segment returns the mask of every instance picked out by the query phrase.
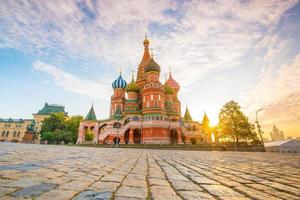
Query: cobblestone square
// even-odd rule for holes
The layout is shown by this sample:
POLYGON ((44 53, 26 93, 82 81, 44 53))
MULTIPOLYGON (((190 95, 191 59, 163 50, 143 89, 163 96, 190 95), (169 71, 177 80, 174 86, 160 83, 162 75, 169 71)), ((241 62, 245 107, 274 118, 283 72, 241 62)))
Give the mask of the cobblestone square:
POLYGON ((158 150, 138 149, 104 148, 73 147, 49 145, 15 144, 7 143, 0 143, 0 199, 63 199, 158 199, 167 200, 186 199, 190 200, 209 199, 239 200, 254 199, 300 199, 300 154, 261 153, 249 152, 216 152, 194 151, 158 150))

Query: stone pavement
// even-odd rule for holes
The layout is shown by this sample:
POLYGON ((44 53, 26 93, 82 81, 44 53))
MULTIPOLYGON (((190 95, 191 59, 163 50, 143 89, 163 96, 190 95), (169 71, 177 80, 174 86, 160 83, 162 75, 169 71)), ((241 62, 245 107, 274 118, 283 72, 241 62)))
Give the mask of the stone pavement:
POLYGON ((0 143, 0 199, 47 199, 51 200, 56 199, 62 200, 67 199, 157 199, 167 200, 188 199, 222 199, 226 200, 267 199, 300 199, 300 154, 294 154, 226 152, 181 151, 169 150, 154 150, 74 147, 43 145, 19 144, 0 143))

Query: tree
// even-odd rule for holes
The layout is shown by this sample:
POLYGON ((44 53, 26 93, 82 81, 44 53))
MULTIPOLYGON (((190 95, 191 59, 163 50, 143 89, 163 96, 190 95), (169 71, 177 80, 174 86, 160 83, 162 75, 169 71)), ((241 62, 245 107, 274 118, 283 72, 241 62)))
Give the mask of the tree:
POLYGON ((250 123, 248 119, 241 110, 241 107, 234 101, 230 101, 223 106, 219 114, 219 115, 220 137, 230 139, 234 141, 235 147, 236 149, 236 144, 238 144, 241 140, 245 141, 252 140, 257 140, 257 134, 256 134, 254 125, 250 123))
MULTIPOLYGON (((72 143, 76 143, 78 135, 78 130, 80 123, 83 119, 83 117, 78 115, 74 116, 71 117, 71 118, 66 121, 65 128, 64 130, 68 132, 69 132, 70 136, 70 142, 72 143)), ((69 135, 68 136, 69 138, 69 135)))
POLYGON ((92 141, 93 139, 93 132, 92 134, 91 130, 88 129, 85 135, 85 140, 88 141, 92 141))
POLYGON ((67 118, 64 113, 54 113, 44 120, 41 129, 41 139, 43 140, 47 140, 49 144, 50 143, 59 143, 63 141, 65 142, 63 143, 76 143, 77 139, 79 125, 83 118, 82 116, 73 116, 68 119, 67 118))
POLYGON ((66 127, 65 126, 66 117, 64 113, 52 113, 50 116, 44 119, 41 129, 41 135, 43 139, 43 133, 48 132, 52 132, 58 129, 58 130, 62 130, 66 127))

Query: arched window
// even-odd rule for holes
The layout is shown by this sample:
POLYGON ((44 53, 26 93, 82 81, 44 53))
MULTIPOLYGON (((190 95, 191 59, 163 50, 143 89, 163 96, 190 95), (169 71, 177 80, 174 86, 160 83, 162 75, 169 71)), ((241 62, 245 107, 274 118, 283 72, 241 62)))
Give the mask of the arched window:
POLYGON ((5 131, 2 132, 2 137, 6 136, 5 135, 5 131))
POLYGON ((156 107, 158 107, 158 104, 156 100, 154 103, 155 108, 156 107))
POLYGON ((14 131, 13 136, 14 137, 16 137, 16 131, 14 131))
POLYGON ((9 133, 9 131, 6 132, 6 137, 8 137, 9 133))
POLYGON ((18 138, 20 135, 20 131, 18 131, 17 136, 18 138))

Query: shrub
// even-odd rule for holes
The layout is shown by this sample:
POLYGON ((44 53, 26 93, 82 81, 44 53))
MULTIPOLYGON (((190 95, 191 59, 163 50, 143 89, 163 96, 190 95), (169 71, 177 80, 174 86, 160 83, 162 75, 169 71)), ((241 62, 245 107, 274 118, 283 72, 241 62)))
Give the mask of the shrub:
POLYGON ((93 139, 93 135, 91 131, 89 130, 88 130, 85 135, 85 140, 88 141, 92 141, 93 139))

